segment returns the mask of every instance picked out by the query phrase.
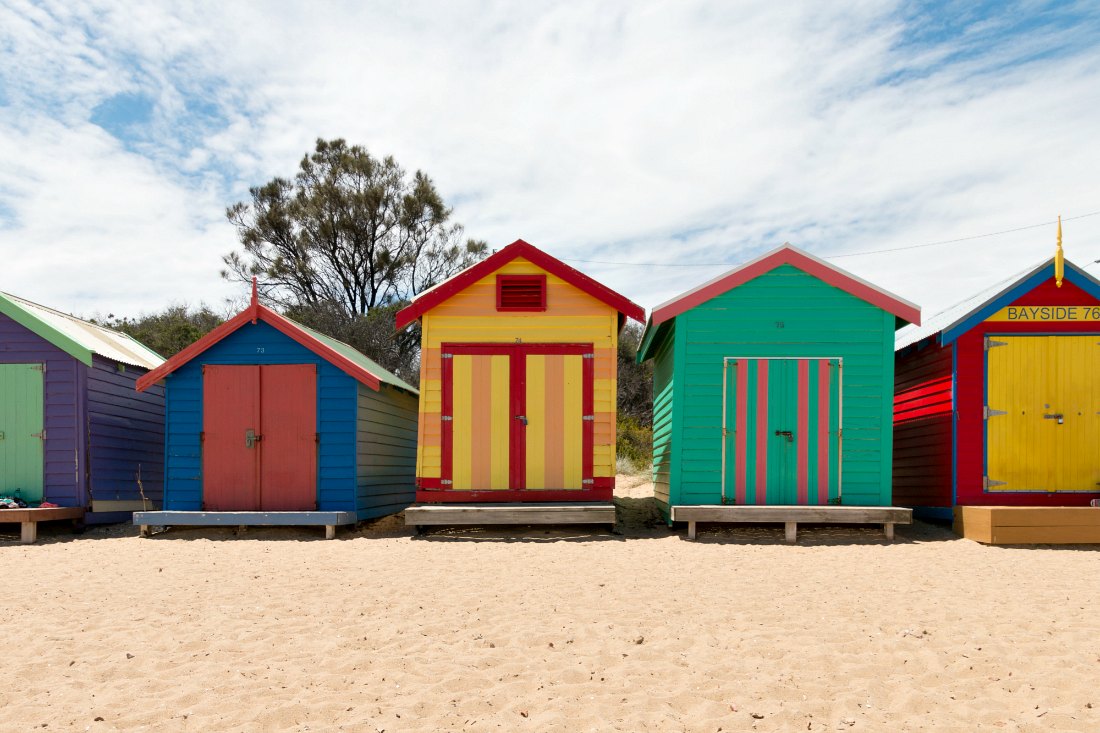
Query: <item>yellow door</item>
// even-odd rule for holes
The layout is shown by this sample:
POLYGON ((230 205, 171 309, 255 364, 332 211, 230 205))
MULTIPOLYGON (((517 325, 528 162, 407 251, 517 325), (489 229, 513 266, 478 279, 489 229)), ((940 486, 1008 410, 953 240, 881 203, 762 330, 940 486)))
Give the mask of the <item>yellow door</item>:
POLYGON ((987 365, 986 472, 988 488, 993 491, 1097 491, 1100 486, 1100 385, 1100 336, 995 336, 988 339, 987 365))
POLYGON ((582 354, 532 354, 526 355, 526 374, 525 489, 583 489, 583 383, 584 375, 582 354))
POLYGON ((508 353, 494 354, 454 354, 451 390, 452 400, 452 490, 509 490, 510 436, 512 419, 510 405, 510 357, 508 353))

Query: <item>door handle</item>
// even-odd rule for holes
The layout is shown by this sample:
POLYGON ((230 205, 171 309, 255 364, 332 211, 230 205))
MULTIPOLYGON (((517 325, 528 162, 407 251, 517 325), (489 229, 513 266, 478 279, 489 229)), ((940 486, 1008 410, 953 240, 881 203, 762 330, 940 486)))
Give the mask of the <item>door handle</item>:
POLYGON ((774 435, 784 437, 789 442, 793 442, 793 435, 792 431, 786 430, 776 430, 774 435))
POLYGON ((522 415, 518 415, 513 419, 520 421, 524 426, 528 426, 528 420, 526 416, 522 415))
POLYGON ((0 440, 4 440, 5 438, 6 437, 4 432, 0 431, 0 440))
POLYGON ((1049 414, 1043 414, 1043 419, 1052 419, 1057 420, 1058 425, 1064 424, 1064 415, 1061 413, 1051 413, 1049 414))
POLYGON ((245 430, 245 446, 250 449, 254 447, 256 443, 262 439, 262 436, 256 434, 253 429, 250 428, 245 430))

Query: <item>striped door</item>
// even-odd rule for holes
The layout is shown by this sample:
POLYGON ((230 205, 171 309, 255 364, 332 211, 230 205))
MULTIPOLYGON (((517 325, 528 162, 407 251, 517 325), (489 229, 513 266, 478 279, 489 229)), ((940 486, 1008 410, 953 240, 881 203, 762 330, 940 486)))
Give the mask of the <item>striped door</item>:
POLYGON ((29 502, 40 502, 43 498, 43 446, 44 440, 43 369, 42 364, 0 364, 0 494, 11 495, 18 491, 21 498, 29 502))
POLYGON ((591 408, 594 383, 590 345, 528 344, 522 345, 446 345, 443 358, 443 378, 442 481, 445 488, 462 491, 566 491, 586 489, 591 482, 593 422, 591 408))
POLYGON ((986 486, 989 491, 1095 492, 1100 489, 1100 388, 1096 375, 1100 373, 1100 336, 991 336, 987 341, 986 486))
POLYGON ((837 359, 785 359, 737 358, 726 361, 725 446, 724 500, 738 504, 774 505, 825 504, 840 497, 840 365, 837 359))

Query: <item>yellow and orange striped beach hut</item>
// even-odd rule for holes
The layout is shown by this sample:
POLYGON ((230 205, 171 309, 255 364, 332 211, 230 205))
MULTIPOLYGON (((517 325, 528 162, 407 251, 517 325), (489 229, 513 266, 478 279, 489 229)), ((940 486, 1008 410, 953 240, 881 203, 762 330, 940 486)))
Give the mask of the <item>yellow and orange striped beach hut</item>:
POLYGON ((644 309, 622 296, 520 239, 424 293, 396 315, 398 330, 420 319, 422 338, 416 501, 424 503, 610 501, 614 487, 617 353, 618 335, 627 318, 644 321, 644 309))

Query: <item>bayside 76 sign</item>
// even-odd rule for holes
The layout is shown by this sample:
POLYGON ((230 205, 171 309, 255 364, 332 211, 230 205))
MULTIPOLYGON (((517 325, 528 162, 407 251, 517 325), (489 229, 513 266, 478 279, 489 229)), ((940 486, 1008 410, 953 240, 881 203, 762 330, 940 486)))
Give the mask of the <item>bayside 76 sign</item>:
POLYGON ((1009 306, 998 311, 986 320, 997 322, 1077 322, 1100 321, 1100 305, 1094 306, 1009 306))

